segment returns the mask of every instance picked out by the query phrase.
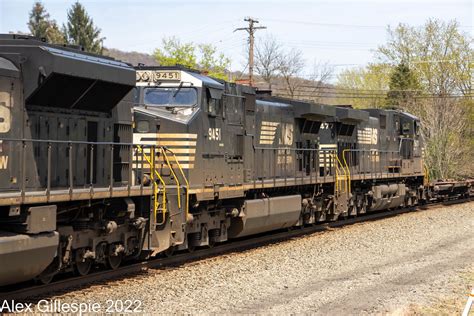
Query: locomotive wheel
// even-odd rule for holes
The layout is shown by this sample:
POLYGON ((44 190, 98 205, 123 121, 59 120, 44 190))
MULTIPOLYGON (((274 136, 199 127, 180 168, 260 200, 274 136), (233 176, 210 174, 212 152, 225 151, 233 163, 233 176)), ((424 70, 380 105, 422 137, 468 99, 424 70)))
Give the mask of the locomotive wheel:
POLYGON ((43 285, 46 285, 50 283, 53 279, 55 274, 53 273, 48 273, 50 274, 40 275, 34 279, 35 283, 43 285))
POLYGON ((194 245, 189 245, 189 243, 187 249, 189 253, 193 253, 196 249, 196 246, 194 245))
POLYGON ((108 254, 106 260, 107 266, 113 270, 117 269, 121 264, 122 260, 123 257, 121 252, 117 254, 115 251, 115 246, 111 245, 109 245, 108 250, 108 254))
POLYGON ((45 276, 38 278, 38 280, 41 284, 46 285, 50 283, 53 279, 54 275, 48 275, 50 276, 45 276))
POLYGON ((216 244, 216 240, 214 239, 209 239, 208 246, 208 248, 213 248, 215 245, 216 244))
POLYGON ((83 249, 77 249, 75 252, 74 266, 74 270, 76 274, 82 276, 87 275, 90 271, 92 267, 92 263, 93 263, 91 259, 84 259, 83 256, 85 252, 85 250, 83 249))
POLYGON ((169 258, 170 257, 172 257, 173 256, 175 251, 175 247, 174 246, 170 246, 169 248, 164 251, 164 255, 169 258))
POLYGON ((120 255, 109 255, 107 258, 107 266, 113 270, 117 269, 121 264, 122 260, 122 255, 118 254, 120 255))

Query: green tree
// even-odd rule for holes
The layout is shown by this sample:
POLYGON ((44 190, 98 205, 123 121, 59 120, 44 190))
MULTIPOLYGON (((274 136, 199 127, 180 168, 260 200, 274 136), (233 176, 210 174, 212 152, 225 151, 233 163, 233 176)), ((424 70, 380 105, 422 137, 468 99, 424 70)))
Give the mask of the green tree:
POLYGON ((364 68, 348 69, 339 74, 337 78, 337 89, 335 93, 337 97, 337 103, 342 104, 350 104, 356 108, 384 108, 388 106, 387 99, 385 93, 389 88, 390 76, 392 68, 389 64, 377 63, 373 63, 364 68))
POLYGON ((226 72, 230 65, 230 59, 226 57, 223 53, 217 54, 217 50, 216 47, 210 44, 200 44, 199 47, 201 54, 201 56, 198 67, 202 70, 208 73, 210 76, 224 80, 227 79, 226 72))
POLYGON ((474 50, 471 45, 473 39, 471 35, 461 32, 456 21, 444 22, 437 20, 428 20, 423 27, 414 27, 403 24, 398 25, 395 29, 388 29, 389 39, 387 43, 379 48, 377 56, 383 63, 399 64, 403 62, 418 80, 421 90, 420 95, 414 99, 415 103, 407 109, 422 119, 422 133, 426 142, 425 159, 432 178, 450 178, 462 175, 473 175, 472 158, 474 151, 472 129, 472 109, 474 105, 472 98, 472 75, 474 71, 474 50))
POLYGON ((390 77, 389 86, 389 90, 387 94, 387 101, 389 105, 393 105, 399 108, 411 108, 414 101, 414 97, 420 94, 420 86, 417 78, 405 62, 400 62, 392 71, 390 77))
POLYGON ((58 44, 65 44, 66 42, 65 34, 64 33, 59 27, 54 20, 52 20, 47 30, 46 34, 46 38, 49 43, 58 44))
POLYGON ((82 46, 86 51, 94 53, 101 54, 103 49, 103 42, 104 38, 100 36, 101 30, 94 25, 92 18, 90 18, 85 9, 78 1, 72 5, 71 10, 68 10, 67 16, 68 20, 66 25, 63 26, 64 31, 68 43, 82 46))
POLYGON ((55 20, 51 20, 50 17, 42 3, 38 1, 34 3, 33 7, 29 15, 29 20, 27 24, 31 34, 38 38, 45 38, 49 43, 62 44, 65 42, 64 34, 59 28, 55 20))
POLYGON ((183 43, 176 37, 171 37, 162 39, 163 48, 159 48, 154 51, 154 57, 159 64, 165 66, 182 65, 186 67, 200 70, 207 73, 214 78, 226 79, 226 72, 230 65, 230 59, 221 53, 218 55, 216 47, 210 44, 203 44, 195 45, 193 42, 183 43))
POLYGON ((464 95, 470 95, 472 88, 472 74, 474 70, 474 50, 471 45, 474 38, 467 33, 462 33, 459 29, 459 24, 455 21, 445 22, 429 19, 423 27, 414 27, 404 24, 400 24, 394 29, 388 29, 389 41, 378 48, 377 56, 379 60, 393 64, 405 63, 419 80, 426 92, 442 96, 454 93, 460 93, 464 95))
POLYGON ((155 58, 160 65, 166 66, 170 66, 179 64, 189 68, 196 68, 197 65, 196 48, 193 43, 181 43, 181 41, 175 37, 171 37, 162 39, 163 49, 156 49, 154 53, 155 58))
POLYGON ((29 15, 29 20, 27 24, 31 34, 35 37, 40 38, 46 38, 47 30, 49 26, 49 15, 41 2, 35 2, 31 11, 29 15))

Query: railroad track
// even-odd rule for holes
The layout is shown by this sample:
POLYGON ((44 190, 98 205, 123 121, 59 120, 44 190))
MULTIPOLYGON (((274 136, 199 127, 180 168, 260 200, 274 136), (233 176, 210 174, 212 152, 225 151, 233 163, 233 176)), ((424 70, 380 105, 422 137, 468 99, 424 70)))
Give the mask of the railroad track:
POLYGON ((0 300, 10 300, 37 301, 38 299, 50 297, 56 294, 61 294, 73 289, 83 289, 89 286, 102 283, 107 280, 118 280, 142 273, 149 269, 157 269, 175 266, 201 259, 213 257, 224 254, 254 248, 289 239, 353 224, 378 220, 416 211, 425 210, 455 204, 469 202, 473 198, 465 198, 463 199, 451 200, 414 207, 366 214, 361 216, 340 220, 333 222, 317 224, 301 228, 295 228, 289 231, 280 231, 263 234, 247 238, 230 241, 211 248, 200 249, 190 253, 180 253, 168 258, 154 258, 146 261, 124 265, 115 270, 102 270, 94 272, 85 276, 67 277, 58 280, 46 285, 28 285, 22 288, 12 290, 0 289, 0 300))

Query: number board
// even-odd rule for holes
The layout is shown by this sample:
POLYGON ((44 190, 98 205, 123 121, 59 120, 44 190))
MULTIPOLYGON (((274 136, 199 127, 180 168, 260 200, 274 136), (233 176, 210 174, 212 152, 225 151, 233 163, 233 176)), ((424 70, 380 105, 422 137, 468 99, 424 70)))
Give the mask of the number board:
POLYGON ((181 75, 180 71, 176 71, 156 70, 142 70, 136 72, 136 78, 137 82, 148 82, 165 81, 167 80, 178 81, 181 79, 181 75))

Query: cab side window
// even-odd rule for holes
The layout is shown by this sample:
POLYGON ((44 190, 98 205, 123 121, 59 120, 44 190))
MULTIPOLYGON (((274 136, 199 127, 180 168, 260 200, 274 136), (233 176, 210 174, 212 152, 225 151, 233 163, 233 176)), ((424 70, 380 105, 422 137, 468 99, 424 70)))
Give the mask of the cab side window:
POLYGON ((209 115, 212 116, 220 116, 222 115, 222 111, 221 100, 212 98, 208 98, 207 106, 208 106, 207 110, 209 115))
POLYGON ((216 89, 212 88, 207 88, 207 94, 206 92, 207 100, 207 109, 208 115, 214 117, 218 116, 222 116, 222 97, 223 91, 221 90, 216 89))
POLYGON ((406 135, 410 133, 410 122, 404 122, 402 125, 402 131, 404 135, 406 135))

